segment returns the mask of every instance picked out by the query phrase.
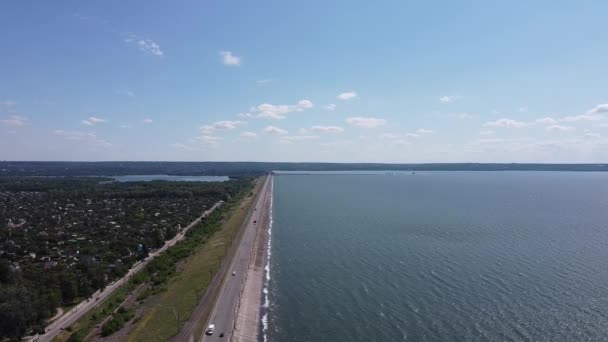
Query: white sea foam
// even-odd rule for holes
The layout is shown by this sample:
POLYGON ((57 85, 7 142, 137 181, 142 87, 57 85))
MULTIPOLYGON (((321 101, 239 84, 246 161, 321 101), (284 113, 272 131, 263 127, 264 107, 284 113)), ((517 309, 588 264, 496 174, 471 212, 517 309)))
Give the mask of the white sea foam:
POLYGON ((265 271, 265 282, 263 288, 264 298, 263 309, 263 315, 261 321, 263 329, 262 330, 262 337, 263 341, 267 341, 268 318, 269 298, 269 292, 270 270, 271 245, 272 237, 273 216, 272 212, 273 208, 273 181, 271 178, 270 191, 270 203, 269 214, 270 218, 268 230, 268 239, 266 260, 265 271))

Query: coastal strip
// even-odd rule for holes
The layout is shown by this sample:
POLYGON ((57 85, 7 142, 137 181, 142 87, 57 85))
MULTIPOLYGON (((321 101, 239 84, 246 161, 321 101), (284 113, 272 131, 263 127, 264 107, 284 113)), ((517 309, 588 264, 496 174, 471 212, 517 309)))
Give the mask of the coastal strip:
POLYGON ((261 217, 257 228, 255 241, 246 275, 245 281, 241 290, 234 327, 234 330, 231 341, 236 342, 257 342, 264 339, 267 321, 266 312, 268 305, 268 292, 267 285, 269 277, 269 260, 270 236, 272 224, 272 203, 273 183, 272 176, 270 176, 270 185, 264 199, 261 217))
MULTIPOLYGON (((249 252, 252 248, 255 235, 255 223, 259 218, 259 214, 263 197, 268 181, 267 176, 257 179, 257 184, 247 199, 240 204, 239 212, 231 216, 227 221, 238 225, 234 239, 230 238, 231 243, 224 245, 226 249, 220 263, 218 258, 219 267, 215 272, 201 299, 187 321, 177 334, 171 338, 171 341, 188 342, 208 338, 212 340, 219 339, 221 332, 208 336, 204 334, 210 321, 227 335, 229 335, 234 321, 234 316, 241 282, 244 282, 244 275, 248 262, 249 252)), ((229 340, 228 336, 222 340, 229 340)))

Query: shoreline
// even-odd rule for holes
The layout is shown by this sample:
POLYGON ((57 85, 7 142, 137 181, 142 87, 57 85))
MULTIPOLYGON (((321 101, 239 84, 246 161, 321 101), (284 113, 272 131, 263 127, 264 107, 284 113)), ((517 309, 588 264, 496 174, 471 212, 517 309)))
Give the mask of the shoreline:
POLYGON ((260 310, 262 317, 260 322, 261 326, 261 334, 260 341, 267 341, 268 318, 269 304, 270 306, 269 295, 270 269, 270 260, 272 252, 271 250, 272 244, 273 211, 273 183, 271 177, 270 190, 270 201, 268 209, 268 222, 266 232, 265 258, 264 277, 263 282, 263 288, 262 292, 263 296, 263 303, 260 310))
POLYGON ((241 291, 234 327, 234 332, 231 341, 238 342, 254 342, 265 341, 268 300, 268 283, 270 268, 269 262, 272 224, 272 201, 273 179, 270 175, 270 188, 264 200, 262 216, 257 229, 255 241, 246 275, 245 281, 241 291))

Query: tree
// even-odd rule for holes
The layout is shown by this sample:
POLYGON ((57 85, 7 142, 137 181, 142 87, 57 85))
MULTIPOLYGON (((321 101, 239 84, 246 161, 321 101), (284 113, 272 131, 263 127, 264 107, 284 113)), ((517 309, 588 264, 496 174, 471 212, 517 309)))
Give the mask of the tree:
POLYGON ((23 336, 27 331, 28 327, 36 323, 36 315, 32 301, 33 294, 26 287, 19 285, 0 285, 0 335, 3 336, 15 338, 23 336))
POLYGON ((65 270, 60 276, 60 288, 62 296, 64 302, 70 302, 74 300, 78 295, 78 285, 77 280, 74 273, 69 272, 65 270))
POLYGON ((91 296, 94 291, 92 287, 91 286, 91 281, 89 278, 81 276, 78 281, 78 292, 81 297, 88 298, 91 296))
POLYGON ((0 283, 8 283, 11 279, 11 271, 9 261, 3 258, 0 258, 0 283))

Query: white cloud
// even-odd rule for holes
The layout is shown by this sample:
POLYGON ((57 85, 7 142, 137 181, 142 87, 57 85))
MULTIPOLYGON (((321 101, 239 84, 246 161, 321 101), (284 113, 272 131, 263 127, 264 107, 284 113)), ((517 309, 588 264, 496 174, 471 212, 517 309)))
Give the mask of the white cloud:
POLYGON ((203 133, 206 134, 210 134, 215 131, 220 130, 230 130, 235 129, 240 125, 246 124, 246 122, 242 121, 235 121, 225 120, 223 121, 218 121, 210 125, 205 125, 200 128, 203 133))
POLYGON ((220 142, 224 140, 222 137, 213 136, 211 135, 204 134, 190 139, 188 144, 181 143, 179 142, 171 144, 172 147, 188 151, 201 151, 205 147, 210 148, 216 148, 220 146, 220 142))
POLYGON ((345 130, 341 127, 337 126, 312 126, 310 130, 315 132, 324 133, 340 133, 344 131, 345 130))
POLYGON ((286 118, 285 114, 292 112, 296 110, 295 106, 283 105, 275 105, 264 103, 256 107, 256 112, 258 112, 257 117, 262 118, 274 119, 278 120, 286 118))
POLYGON ((276 120, 285 119, 287 114, 293 112, 299 111, 303 111, 306 109, 312 108, 314 105, 310 100, 304 99, 299 101, 296 105, 276 105, 265 103, 259 105, 251 109, 251 112, 257 113, 257 117, 260 118, 274 119, 276 120))
POLYGON ((452 95, 451 95, 440 96, 439 101, 442 103, 451 103, 461 98, 460 96, 452 95))
POLYGON ((139 50, 147 54, 154 55, 160 57, 162 57, 164 54, 160 47, 157 43, 150 39, 146 39, 140 38, 134 34, 130 34, 124 41, 129 44, 137 46, 139 50))
POLYGON ((518 128, 526 126, 525 122, 518 121, 511 119, 506 118, 502 118, 494 121, 485 122, 483 126, 488 127, 503 127, 518 128))
POLYGON ((337 96, 337 99, 342 100, 350 100, 355 98, 358 96, 356 92, 354 91, 349 91, 351 92, 346 92, 342 93, 337 96))
POLYGON ((137 44, 140 50, 153 55, 159 56, 163 56, 164 54, 159 45, 155 42, 150 39, 142 39, 137 42, 137 44))
POLYGON ((601 104, 599 105, 598 105, 589 111, 588 110, 588 114, 595 114, 604 113, 608 113, 608 104, 601 104))
POLYGON ((222 61, 224 65, 231 66, 240 66, 241 64, 241 57, 236 56, 230 51, 220 51, 219 53, 222 58, 222 61))
POLYGON ((330 111, 334 111, 336 109, 336 105, 334 104, 328 104, 322 107, 325 108, 323 109, 330 111))
POLYGON ((103 139, 97 137, 97 135, 93 132, 72 131, 56 130, 53 133, 58 136, 62 137, 67 140, 74 141, 89 143, 96 146, 108 147, 112 146, 112 144, 103 139))
POLYGON ((558 119, 561 122, 566 122, 587 121, 597 121, 603 119, 603 116, 598 114, 590 113, 592 114, 584 114, 572 116, 568 116, 558 119))
POLYGON ((267 84, 272 82, 274 80, 270 79, 260 79, 262 80, 258 80, 255 82, 259 85, 267 84))
POLYGON ((153 120, 149 118, 146 118, 142 120, 143 123, 148 124, 152 124, 154 121, 153 120))
POLYGON ((244 138, 253 139, 257 138, 257 134, 253 132, 245 131, 240 134, 240 136, 244 138))
POLYGON ((518 110, 519 112, 524 113, 528 111, 528 107, 524 106, 522 108, 521 106, 518 110))
POLYGON ((81 121, 82 124, 84 125, 91 126, 95 125, 99 123, 104 123, 108 121, 105 119, 94 117, 92 116, 87 119, 81 121))
POLYGON ((603 105, 600 105, 595 108, 591 110, 586 114, 577 115, 571 116, 567 116, 558 118, 550 117, 546 117, 540 118, 535 120, 535 122, 548 125, 555 125, 560 122, 568 122, 591 121, 598 121, 604 119, 604 117, 601 113, 603 105))
POLYGON ((386 124, 386 120, 380 118, 368 117, 350 117, 346 119, 346 122, 351 125, 363 128, 374 128, 382 126, 386 124))
POLYGON ((297 105, 298 107, 299 108, 304 109, 308 109, 313 107, 314 106, 312 102, 310 100, 304 99, 302 100, 300 100, 297 105))
POLYGON ((288 133, 288 131, 274 126, 267 126, 264 130, 264 132, 268 134, 279 135, 284 135, 288 133))
POLYGON ((574 128, 570 126, 557 125, 555 124, 556 125, 551 125, 546 127, 546 130, 549 131, 559 131, 561 132, 573 130, 574 128))
POLYGON ((400 134, 392 133, 384 133, 380 135, 380 139, 390 141, 394 143, 400 143, 402 144, 406 142, 409 144, 411 142, 406 139, 416 139, 420 137, 425 134, 430 134, 435 132, 428 129, 421 128, 417 130, 416 129, 416 133, 407 133, 403 134, 399 133, 400 134))
POLYGON ((536 119, 535 122, 543 124, 552 125, 553 125, 557 124, 558 120, 552 117, 544 117, 542 118, 536 119))
POLYGON ((0 125, 5 126, 15 127, 27 125, 29 123, 29 119, 25 117, 17 115, 13 115, 6 119, 0 119, 0 125))
POLYGON ((492 135, 494 134, 494 131, 490 130, 486 130, 485 131, 481 131, 480 130, 479 135, 485 136, 492 135))
POLYGON ((319 136, 309 135, 297 135, 295 136, 282 136, 280 140, 281 143, 287 143, 287 144, 299 141, 314 140, 319 139, 319 136))
POLYGON ((193 142, 201 143, 204 145, 215 147, 219 146, 219 143, 224 139, 221 137, 213 136, 204 134, 193 139, 192 138, 193 142))
POLYGON ((252 117, 252 114, 250 113, 239 113, 238 112, 237 117, 244 118, 248 118, 252 117))
POLYGON ((421 134, 431 134, 435 132, 432 130, 421 128, 417 130, 416 129, 416 133, 421 134))

